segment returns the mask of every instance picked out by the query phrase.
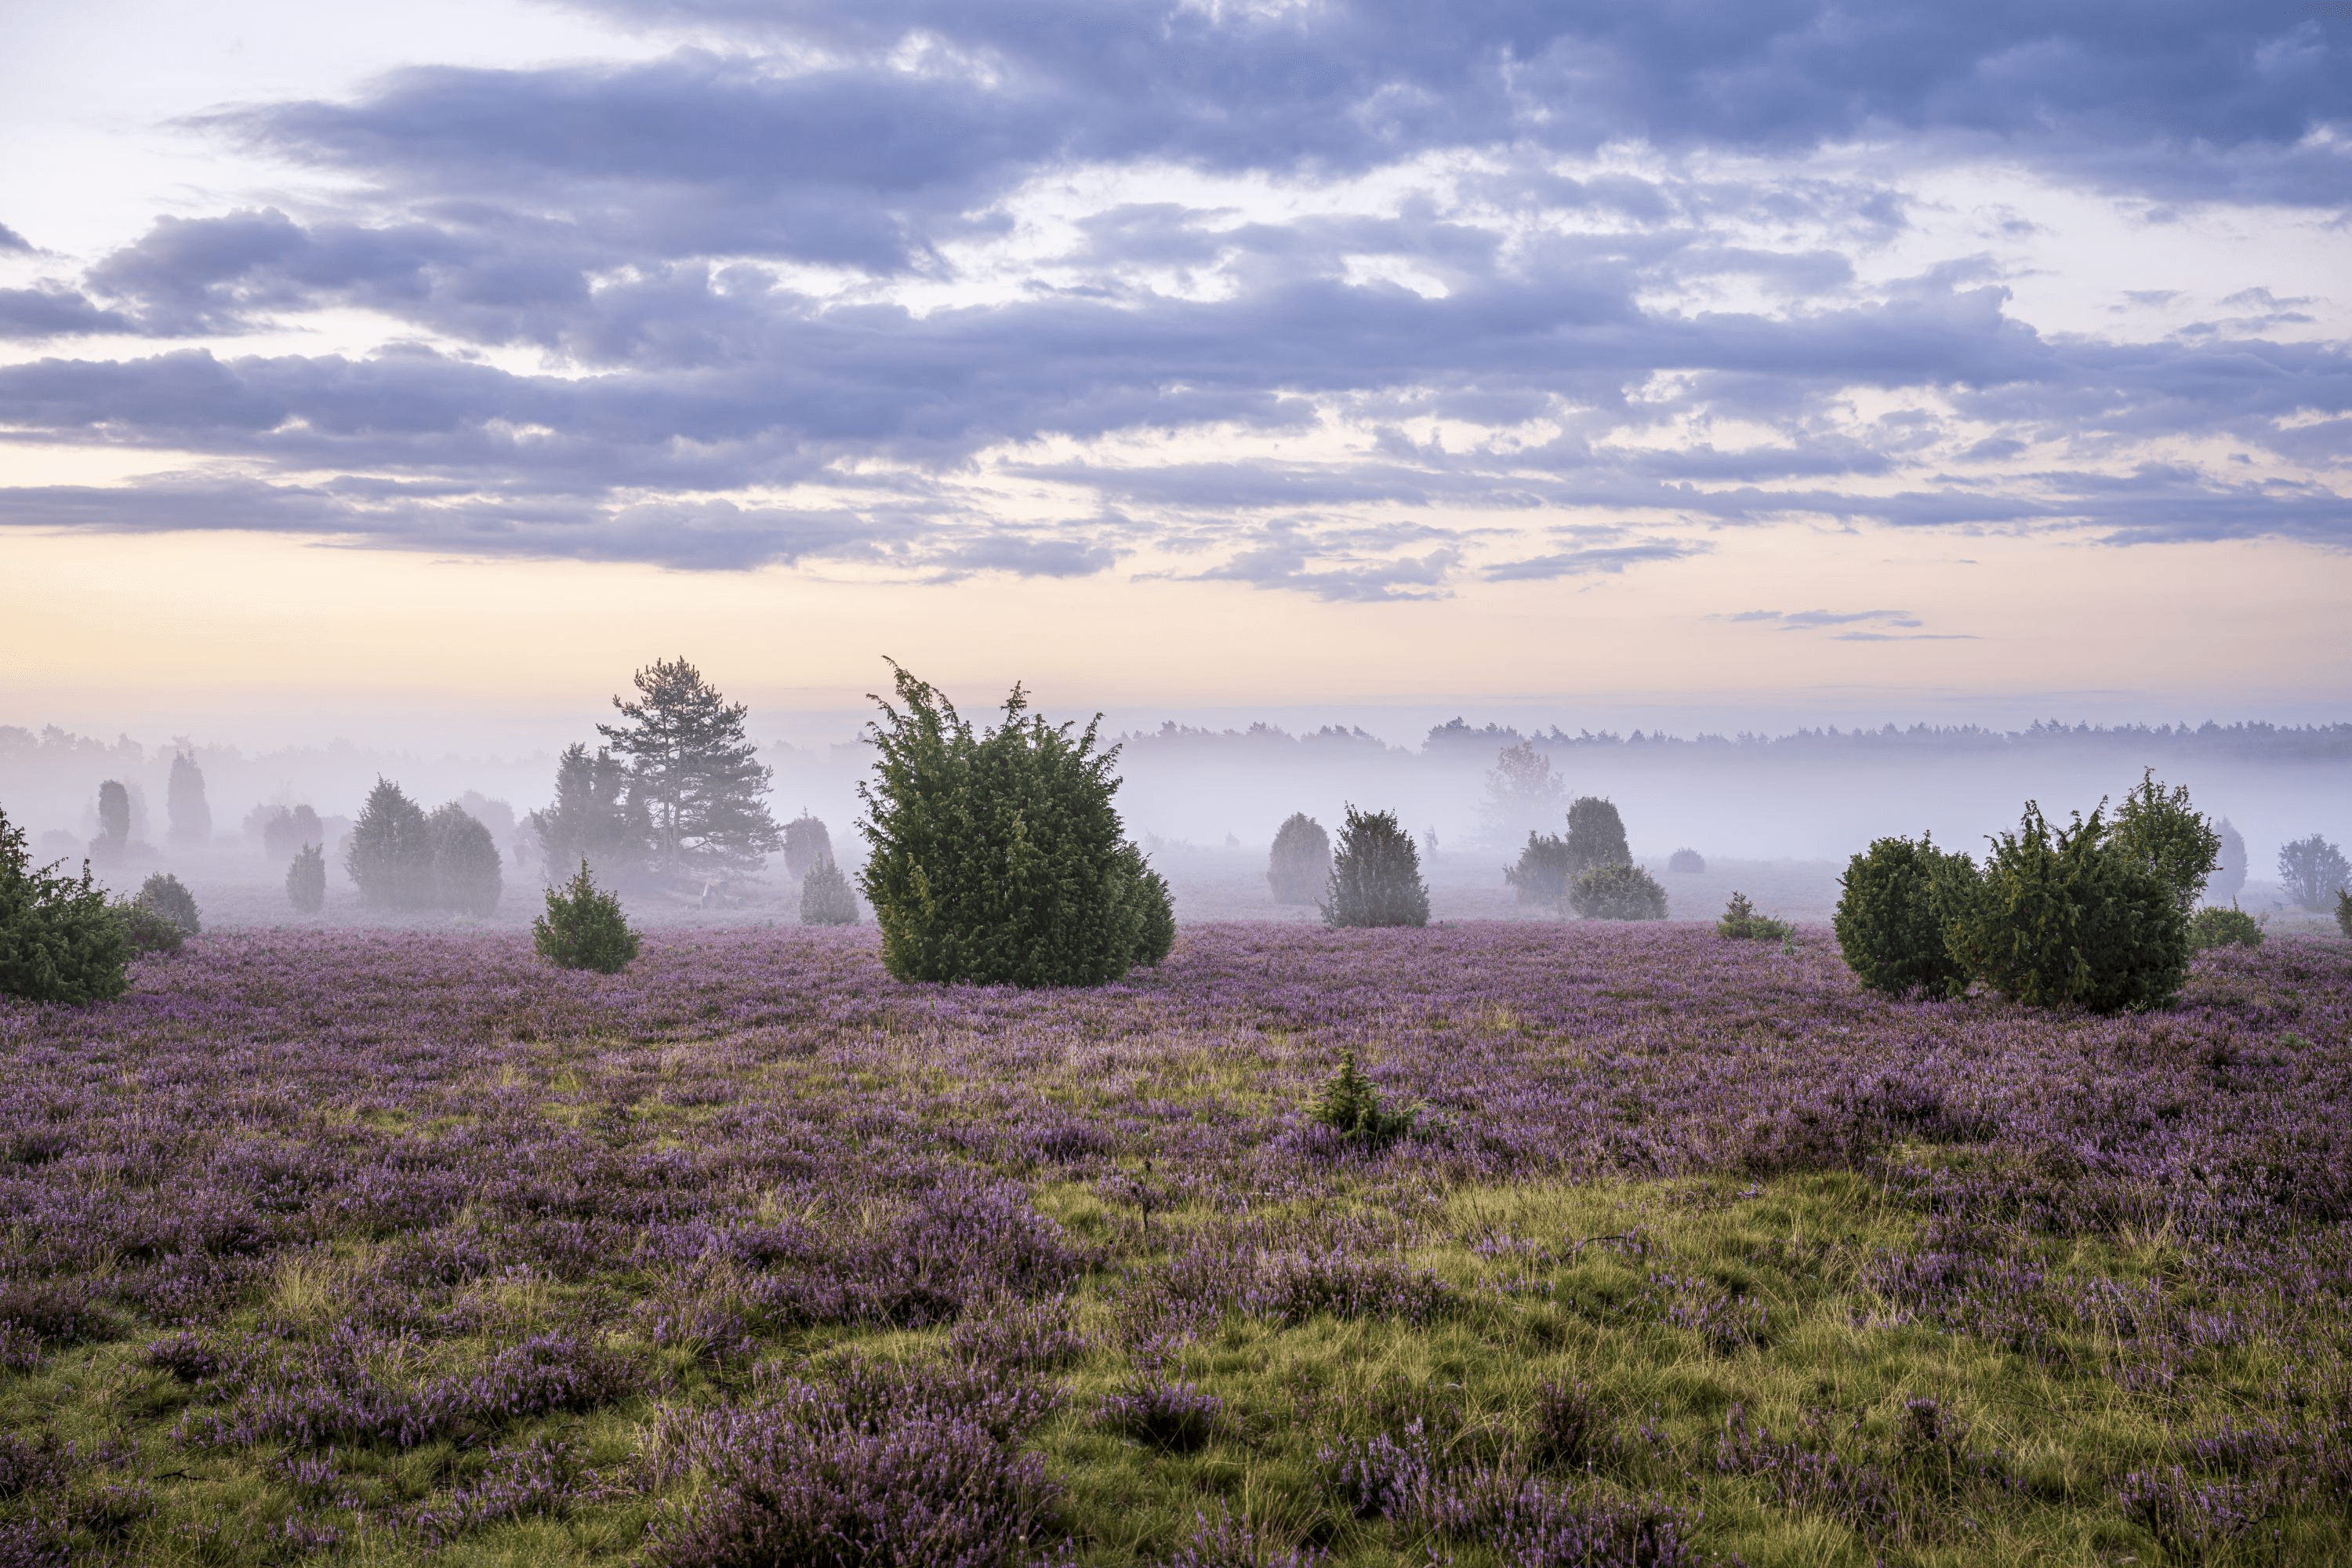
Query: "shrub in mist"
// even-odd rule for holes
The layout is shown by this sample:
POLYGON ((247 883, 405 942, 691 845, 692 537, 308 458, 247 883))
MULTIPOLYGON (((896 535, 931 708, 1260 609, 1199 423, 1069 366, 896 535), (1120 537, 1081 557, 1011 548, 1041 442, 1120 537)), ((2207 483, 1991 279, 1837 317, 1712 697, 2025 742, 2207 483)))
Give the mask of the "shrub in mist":
POLYGON ((109 903, 109 910, 120 928, 127 955, 135 959, 152 954, 178 952, 184 946, 187 933, 173 919, 133 899, 109 903))
POLYGON ((2352 938, 2352 890, 2339 889, 2337 896, 2335 914, 2340 931, 2347 938, 2352 938))
POLYGON ((435 903, 436 907, 484 917, 494 910, 502 890, 501 856, 489 828, 454 802, 438 808, 427 820, 435 903))
POLYGON ((846 925, 857 923, 860 907, 848 879, 828 855, 809 868, 802 879, 800 915, 802 922, 808 925, 846 925))
POLYGON ((1328 881, 1332 861, 1329 836, 1320 824, 1302 812, 1291 815, 1276 831, 1269 855, 1267 879, 1276 903, 1286 905, 1308 905, 1316 903, 1328 881))
POLYGON ((2222 842, 2220 833, 2206 817, 2193 810, 2185 785, 2167 790, 2146 768, 2141 784, 2127 794, 2110 824, 2107 838, 2112 850, 2137 858, 2172 889, 2183 916, 2194 910, 2219 861, 2222 842))
POLYGON ((101 863, 109 863, 120 858, 128 847, 131 826, 131 808, 128 789, 120 780, 106 780, 100 785, 98 809, 100 831, 89 846, 91 856, 101 863))
POLYGON ((833 861, 833 849, 827 826, 820 819, 806 811, 785 825, 782 830, 782 854, 787 875, 795 879, 803 879, 820 863, 833 861))
POLYGON ((1393 812, 1363 813, 1349 805, 1320 909, 1325 923, 1332 928, 1425 926, 1429 917, 1429 900, 1413 840, 1393 812))
POLYGON ((1793 932, 1790 925, 1766 916, 1758 911, 1744 893, 1735 890, 1717 923, 1717 933, 1727 939, 1780 941, 1787 938, 1793 932))
POLYGON ((1998 835, 1976 883, 1952 900, 1948 952, 1968 974, 2013 1002, 2046 1007, 2072 1004, 2103 1014, 2159 1006, 2171 1000, 2187 974, 2190 925, 2174 884, 2153 869, 2143 853, 2118 841, 2101 807, 2063 827, 2052 827, 2034 803, 2028 803, 2018 831, 1998 835))
POLYGON ((358 889, 363 907, 412 911, 431 907, 436 899, 433 834, 426 814, 393 782, 379 777, 354 823, 344 867, 358 889))
POLYGON ((1895 837, 1882 837, 1849 859, 1832 923, 1844 960, 1864 986, 1897 995, 1958 996, 1968 988, 1968 973, 1950 950, 1947 929, 1958 908, 1973 892, 1978 872, 1967 854, 1937 849, 1929 834, 1916 841, 1895 837))
POLYGON ((58 876, 57 862, 38 868, 31 863, 26 836, 0 809, 0 994, 39 1003, 78 1004, 120 995, 126 987, 127 950, 123 931, 86 862, 79 878, 58 876))
POLYGON ((1522 831, 1557 819, 1564 795, 1564 785, 1555 773, 1550 760, 1528 742, 1521 741, 1498 752, 1495 767, 1487 773, 1481 815, 1491 839, 1507 844, 1522 831))
POLYGON ((697 879, 757 871, 784 840, 763 802, 772 771, 757 760, 757 748, 745 733, 746 706, 728 703, 694 666, 682 659, 658 661, 634 673, 636 700, 612 700, 624 722, 596 726, 614 754, 627 763, 630 800, 645 812, 656 870, 667 878, 697 879))
POLYGON ((174 875, 156 872, 146 879, 133 902, 169 921, 185 936, 199 935, 201 927, 199 908, 192 893, 174 875))
POLYGON ((2242 890, 2247 879, 2250 863, 2243 837, 2224 816, 2214 825, 2221 841, 2216 868, 2208 880, 2205 891, 2209 900, 2217 904, 2226 900, 2234 901, 2242 890))
POLYGON ((2191 952, 2201 952, 2226 946, 2259 947, 2264 939, 2263 921, 2239 909, 2233 901, 2229 907, 2210 905, 2198 910, 2189 920, 2189 933, 2191 952))
POLYGON ((2277 858, 2277 873, 2290 899, 2301 909, 2315 910, 2325 908, 2332 897, 2347 889, 2352 879, 2352 868, 2339 849, 2317 834, 2284 845, 2277 858))
POLYGON ((313 807, 307 804, 290 807, 281 805, 271 808, 260 822, 260 834, 265 852, 272 861, 289 858, 306 846, 324 847, 325 828, 313 807))
POLYGON ((641 868, 649 851, 652 826, 646 805, 629 793, 630 775, 626 764, 604 747, 592 753, 584 744, 574 742, 559 757, 554 799, 547 808, 528 814, 525 824, 539 843, 547 876, 553 878, 561 868, 583 860, 608 877, 628 877, 641 868))
POLYGON ((1112 771, 1119 748, 1095 751, 1099 716, 1079 731, 1027 714, 1028 700, 1017 683, 1006 700, 1001 723, 982 734, 937 690, 893 663, 897 705, 880 700, 881 717, 867 727, 877 753, 873 778, 858 786, 868 813, 859 826, 871 846, 861 885, 882 932, 884 965, 896 979, 1032 985, 1102 984, 1166 957, 1175 931, 1166 883, 1128 838, 1111 797, 1120 783, 1112 771))
POLYGON ((1572 877, 1566 842, 1560 836, 1531 832, 1516 865, 1504 869, 1507 884, 1515 889, 1517 902, 1558 909, 1564 908, 1572 877))
POLYGON ((639 935, 628 926, 617 898, 597 888, 584 859, 575 876, 562 888, 545 890, 545 911, 534 921, 532 930, 537 951, 560 967, 617 973, 639 954, 639 935))
POLYGON ((289 867, 285 881, 287 894, 290 903, 297 910, 306 914, 316 914, 323 908, 326 885, 326 870, 323 848, 317 843, 305 843, 295 854, 289 867))
POLYGON ((1649 921, 1668 919, 1669 908, 1665 891, 1644 867, 1620 862, 1591 867, 1580 873, 1570 885, 1569 901, 1581 918, 1622 921, 1649 921))
POLYGON ((1598 867, 1631 864, 1631 855, 1622 818, 1616 807, 1606 798, 1583 796, 1571 803, 1567 815, 1569 831, 1566 841, 1571 880, 1598 867))
POLYGON ((203 775, 192 754, 184 751, 173 755, 169 775, 167 804, 169 842, 179 847, 195 847, 209 844, 212 835, 212 816, 206 799, 203 775))
POLYGON ((1706 871, 1706 861, 1698 852, 1689 847, 1681 847, 1673 852, 1667 862, 1667 868, 1671 873, 1690 875, 1702 874, 1706 871))

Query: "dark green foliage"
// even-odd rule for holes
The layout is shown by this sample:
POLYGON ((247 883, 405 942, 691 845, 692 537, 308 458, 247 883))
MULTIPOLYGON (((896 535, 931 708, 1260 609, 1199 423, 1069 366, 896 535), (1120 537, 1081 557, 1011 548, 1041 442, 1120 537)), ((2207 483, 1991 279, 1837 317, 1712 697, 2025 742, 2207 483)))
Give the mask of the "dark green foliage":
POLYGON ((316 914, 323 908, 326 879, 324 852, 317 843, 302 845, 291 861, 286 878, 286 889, 289 901, 296 910, 306 914, 316 914))
POLYGON ((125 900, 110 903, 109 910, 121 928, 127 954, 133 959, 158 952, 172 953, 181 951, 187 934, 174 920, 139 900, 125 900))
POLYGON ((2284 844, 2278 856, 2277 868, 2279 878, 2290 899, 2300 908, 2314 910, 2325 908, 2330 897, 2346 889, 2352 881, 2352 868, 2338 848, 2315 833, 2307 838, 2284 844))
POLYGON ((79 879, 57 875, 57 863, 37 868, 30 864, 25 834, 0 811, 0 994, 37 1002, 77 1004, 120 995, 126 987, 127 950, 123 931, 86 863, 79 879))
POLYGON ((1270 851, 1267 877, 1276 902, 1286 905, 1308 905, 1316 903, 1328 882, 1332 861, 1329 836, 1318 822, 1303 813, 1295 813, 1278 828, 1270 851))
POLYGON ((878 752, 874 779, 859 786, 868 818, 859 825, 872 849, 861 882, 882 932, 884 964, 897 979, 1031 985, 1103 984, 1165 956, 1174 931, 1167 886, 1127 839, 1113 801, 1117 747, 1096 752, 1097 718, 1081 731, 1025 715, 1027 698, 1016 684, 998 727, 980 735, 940 692, 893 664, 898 708, 885 700, 869 731, 878 752))
POLYGON ((2207 882, 2219 864, 2223 839, 2205 817, 2192 809, 2185 785, 2168 791, 2154 779, 2152 768, 2145 770, 2142 784, 2126 795, 2109 828, 2108 843, 2115 851, 2137 858, 2172 889, 2176 901, 2184 915, 2195 909, 2207 882))
POLYGON ((2189 937, 2191 952, 2200 952, 2225 946, 2260 947, 2265 932, 2261 921, 2237 908, 2234 902, 2230 907, 2210 906, 2199 910, 2189 921, 2189 937))
POLYGON ((1566 904, 1571 878, 1567 843, 1560 836, 1531 833, 1516 866, 1505 868, 1506 882, 1516 890, 1517 902, 1559 909, 1566 904))
POLYGON ((757 746, 745 736, 746 706, 728 703, 694 667, 681 659, 654 663, 633 677, 639 700, 613 700, 626 723, 597 726, 615 753, 628 763, 631 800, 646 813, 656 869, 670 877, 697 878, 758 871, 767 854, 782 847, 783 837, 762 800, 772 771, 757 760, 757 746))
POLYGON ((1619 811, 1608 799, 1587 795, 1572 802, 1567 815, 1569 831, 1566 841, 1570 881, 1595 867, 1632 863, 1626 835, 1619 811))
POLYGON ((856 923, 860 915, 856 897, 847 879, 828 855, 809 868, 803 880, 800 905, 801 922, 810 925, 845 925, 856 923))
POLYGON ((1417 1122, 1419 1111, 1410 1108, 1391 1109, 1382 1105, 1375 1085, 1359 1069, 1352 1050, 1345 1055, 1340 1068, 1322 1088, 1309 1113, 1313 1121, 1367 1148, 1379 1149, 1410 1134, 1417 1122))
POLYGON ((362 904, 373 910, 415 910, 431 907, 437 894, 434 872, 433 833, 426 815, 396 784, 379 776, 354 824, 344 868, 359 889, 362 904))
POLYGON ((562 888, 545 891, 546 911, 533 922, 533 936, 538 952, 560 967, 617 973, 639 954, 639 936, 628 927, 617 898, 596 888, 588 866, 583 859, 575 877, 562 888))
POLYGON ((805 812, 802 816, 786 824, 782 830, 782 852, 786 872, 792 878, 802 879, 821 862, 830 862, 834 856, 827 826, 820 819, 805 812))
POLYGON ((1320 909, 1325 923, 1332 928, 1362 927, 1425 926, 1429 913, 1428 893, 1421 877, 1416 846, 1393 812, 1360 813, 1349 804, 1320 909))
POLYGON ((1677 874, 1703 874, 1706 869, 1706 860, 1696 850, 1683 847, 1675 850, 1669 858, 1667 865, 1669 871, 1677 874))
POLYGON ((1864 985, 1894 994, 1959 995, 1968 986, 1968 973, 1949 951, 1946 930, 1958 905, 1970 898, 1978 874, 1968 855, 1937 849, 1929 834, 1916 841, 1889 837, 1874 841, 1866 852, 1853 856, 1841 881, 1843 891, 1832 922, 1844 960, 1864 985))
POLYGON ((167 804, 169 841, 175 845, 193 847, 209 843, 212 834, 212 817, 206 799, 202 772, 190 753, 182 751, 173 756, 169 776, 167 804))
POLYGON ((605 747, 591 754, 584 744, 574 742, 559 758, 555 798, 549 807, 528 814, 527 824, 538 839, 551 877, 556 868, 583 860, 607 878, 626 877, 641 869, 650 847, 651 825, 643 803, 628 796, 629 769, 605 747))
POLYGON ((133 902, 172 921, 184 936, 200 934, 201 925, 199 910, 191 891, 173 875, 159 872, 149 875, 133 902))
POLYGON ((2113 1013, 2163 1005, 2185 979, 2189 953, 2189 921, 2176 901, 2175 887, 2153 871, 2143 855, 2112 843, 2103 807, 2054 831, 2033 803, 2028 803, 2019 831, 1999 835, 1972 896, 1960 902, 1948 930, 1948 951, 1970 974, 2011 1001, 2035 1005, 2078 1005, 2096 1013, 2113 1013))
POLYGON ((1793 932, 1790 925, 1759 913, 1744 893, 1734 890, 1717 926, 1718 933, 1727 939, 1778 941, 1788 938, 1793 932))
POLYGON ((1581 918, 1622 921, 1663 920, 1668 918, 1669 907, 1665 891, 1645 868, 1623 863, 1611 863, 1591 867, 1577 876, 1569 889, 1569 902, 1581 918))
POLYGON ((502 890, 501 856, 488 828, 453 802, 436 810, 426 821, 432 849, 434 902, 436 907, 485 917, 494 910, 502 890))
POLYGON ((126 787, 121 781, 108 780, 100 784, 99 797, 100 833, 90 845, 91 854, 101 860, 110 860, 120 856, 128 845, 131 823, 130 797, 126 787))

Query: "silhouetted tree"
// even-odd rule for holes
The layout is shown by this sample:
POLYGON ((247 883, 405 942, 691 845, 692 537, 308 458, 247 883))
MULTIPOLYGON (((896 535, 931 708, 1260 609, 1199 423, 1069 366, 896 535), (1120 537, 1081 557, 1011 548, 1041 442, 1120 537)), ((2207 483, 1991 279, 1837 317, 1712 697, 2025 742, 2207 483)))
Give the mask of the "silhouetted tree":
POLYGON ((1294 813, 1278 829, 1270 850, 1267 877, 1276 902, 1287 905, 1314 904, 1327 887, 1331 865, 1330 841, 1327 831, 1314 819, 1302 813, 1294 813))
POLYGON ((1507 846, 1519 835, 1556 820, 1564 795, 1564 784, 1555 775, 1550 759, 1524 740, 1498 752, 1495 767, 1487 773, 1481 815, 1491 840, 1507 846))
POLYGON ((546 876, 553 877, 564 868, 583 862, 608 878, 624 878, 643 868, 652 830, 642 803, 629 798, 629 769, 605 747, 591 754, 584 744, 574 742, 559 758, 554 800, 546 809, 530 812, 525 822, 540 844, 546 876))
POLYGON ((613 699, 625 723, 597 726, 616 753, 629 762, 632 799, 647 812, 657 869, 670 876, 755 872, 783 839, 762 800, 772 771, 757 760, 757 749, 745 736, 746 706, 727 703, 694 667, 682 659, 657 662, 635 673, 637 701, 613 699))
POLYGON ((282 805, 273 807, 263 819, 260 830, 265 851, 272 860, 289 858, 306 845, 324 846, 324 827, 314 808, 306 804, 289 808, 282 805))
POLYGON ((2291 900, 2301 909, 2321 910, 2352 881, 2352 868, 2338 848, 2315 833, 2308 837, 2284 845, 2276 860, 2279 878, 2291 900))
POLYGON ((169 777, 167 805, 169 841, 175 846, 196 847, 210 843, 212 833, 212 816, 206 800, 203 773, 190 752, 183 751, 173 755, 169 777))
POLYGON ((105 780, 100 786, 98 807, 100 832, 89 847, 92 857, 101 863, 108 863, 121 857, 128 844, 131 826, 131 807, 127 787, 119 780, 105 780))
POLYGON ((435 903, 441 908, 485 917, 495 909, 502 889, 501 857, 489 828, 453 801, 434 812, 426 823, 431 842, 435 903))
POLYGON ((833 853, 828 828, 822 820, 805 812, 784 826, 783 831, 782 852, 787 875, 796 879, 803 878, 822 861, 831 861, 833 853))
POLYGON ((2208 880, 2206 893, 2210 901, 2218 904, 2227 901, 2233 904, 2246 883, 2250 862, 2243 837, 2227 817, 2222 817, 2216 826, 2221 843, 2216 869, 2208 880))
POLYGON ((427 816, 396 784, 380 776, 353 826, 344 865, 366 907, 413 911, 431 907, 436 900, 433 837, 427 816))

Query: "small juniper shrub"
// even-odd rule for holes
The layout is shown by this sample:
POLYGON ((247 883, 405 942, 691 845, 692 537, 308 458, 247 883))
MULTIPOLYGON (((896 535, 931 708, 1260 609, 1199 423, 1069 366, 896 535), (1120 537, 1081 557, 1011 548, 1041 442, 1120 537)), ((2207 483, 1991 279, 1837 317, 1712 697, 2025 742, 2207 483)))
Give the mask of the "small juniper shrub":
POLYGON ((2197 952, 2228 946, 2259 947, 2264 939, 2263 921, 2239 909, 2234 902, 2229 907, 2210 906, 2199 910, 2189 921, 2189 934, 2190 950, 2197 952))
POLYGON ((1577 876, 1568 895, 1571 905, 1581 918, 1618 921, 1650 921, 1668 919, 1669 909, 1666 892, 1644 868, 1622 862, 1594 866, 1577 876))
POLYGON ((786 824, 783 829, 782 854, 787 876, 803 879, 818 863, 833 860, 833 848, 827 826, 821 820, 804 810, 802 816, 786 824))
POLYGON ((1571 879, 1597 867, 1629 864, 1632 858, 1621 814, 1610 799, 1587 795, 1572 801, 1567 814, 1568 833, 1566 840, 1571 879))
POLYGON ((1420 1116, 1417 1109, 1384 1107, 1373 1082, 1360 1071, 1351 1050, 1344 1056, 1340 1068, 1324 1085, 1310 1112, 1312 1120, 1349 1141, 1370 1150, 1378 1150, 1411 1134, 1420 1116))
POLYGON ((1703 874, 1706 869, 1706 860, 1696 850, 1687 847, 1681 847, 1673 852, 1667 862, 1667 869, 1675 874, 1693 875, 1703 874))
POLYGON ((596 888, 584 858, 576 876, 563 888, 546 890, 546 912, 532 923, 536 950, 562 968, 590 969, 607 973, 618 973, 638 955, 640 936, 628 926, 616 897, 596 888))
POLYGON ((1515 889, 1519 904, 1536 904, 1558 910, 1565 905, 1572 875, 1567 843, 1560 836, 1531 833, 1516 866, 1505 868, 1506 883, 1515 889))
POLYGON ((1099 1426, 1165 1451, 1188 1454, 1206 1447, 1218 1434, 1223 1423, 1223 1400, 1191 1384, 1147 1373, 1134 1379, 1121 1391, 1102 1397, 1095 1417, 1099 1426))
POLYGON ((285 886, 289 903, 299 911, 307 914, 316 914, 323 908, 326 885, 324 852, 320 846, 315 843, 303 845, 294 856, 287 872, 285 886))
POLYGON ((2352 889, 2339 889, 2337 896, 2335 916, 2340 931, 2347 938, 2352 938, 2352 889))
POLYGON ((1895 837, 1882 837, 1852 858, 1840 883, 1843 890, 1832 921, 1843 959, 1864 986, 1895 995, 1956 996, 1967 990, 1969 973, 1949 949, 1947 926, 1974 894, 1978 879, 1974 865, 1965 854, 1937 849, 1929 834, 1916 841, 1895 837))
POLYGON ((128 953, 121 926, 86 863, 79 878, 58 876, 56 866, 32 867, 24 833, 0 811, 0 994, 36 1002, 77 1004, 120 995, 125 988, 128 953))
POLYGON ((1269 853, 1267 879, 1276 902, 1286 905, 1313 905, 1326 887, 1331 871, 1332 857, 1329 836, 1320 824, 1304 813, 1294 813, 1278 829, 1269 853))
POLYGON ((1429 917, 1429 897, 1420 873, 1418 850, 1394 812, 1363 813, 1348 805, 1339 841, 1320 909, 1326 925, 1331 927, 1425 927, 1429 917))
POLYGON ((186 935, 175 921, 146 905, 132 900, 110 903, 109 911, 119 927, 127 954, 133 958, 180 952, 186 935))
POLYGON ((859 920, 859 905, 848 880, 829 855, 817 861, 803 876, 800 904, 800 919, 804 925, 853 925, 859 920))
POLYGON ((1760 914, 1743 892, 1734 890, 1717 928, 1721 937, 1736 940, 1787 941, 1792 934, 1791 925, 1760 914))
POLYGON ((173 874, 156 872, 146 879, 133 902, 173 922, 184 937, 201 933, 199 908, 190 890, 173 874))

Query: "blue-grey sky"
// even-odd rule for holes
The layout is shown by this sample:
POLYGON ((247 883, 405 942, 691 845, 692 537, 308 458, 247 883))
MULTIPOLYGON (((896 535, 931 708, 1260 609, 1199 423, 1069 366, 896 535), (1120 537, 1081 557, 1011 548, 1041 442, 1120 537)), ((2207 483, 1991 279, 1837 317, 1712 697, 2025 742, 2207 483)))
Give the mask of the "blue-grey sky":
MULTIPOLYGON (((558 689, 583 652, 537 620, 556 601, 641 615, 650 653, 700 635, 741 662, 737 682, 835 698, 871 683, 877 652, 914 650, 976 680, 1027 672, 1095 702, 1314 700, 1439 692, 1868 689, 1926 701, 2063 688, 2219 705, 2323 701, 2344 689, 2352 413, 2352 4, 1270 3, 1058 0, 419 5, 361 15, 257 0, 193 8, 107 0, 68 9, 4 0, 0 57, 0 556, 47 595, 103 585, 221 652, 191 679, 268 689, 301 645, 319 680, 400 688, 382 647, 428 600, 502 649, 514 690, 558 689), (335 602, 316 616, 268 607, 301 592, 335 602), (1106 658, 1105 627, 1148 646, 1106 658)), ((51 667, 24 622, 5 653, 29 688, 81 702, 138 668, 51 667)))

